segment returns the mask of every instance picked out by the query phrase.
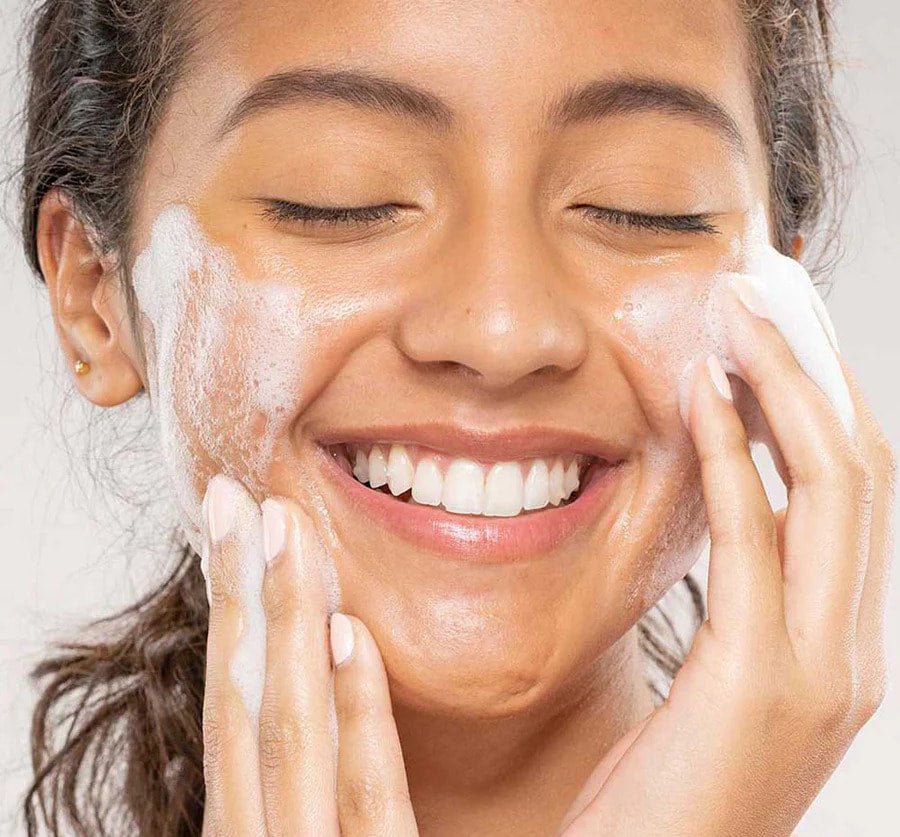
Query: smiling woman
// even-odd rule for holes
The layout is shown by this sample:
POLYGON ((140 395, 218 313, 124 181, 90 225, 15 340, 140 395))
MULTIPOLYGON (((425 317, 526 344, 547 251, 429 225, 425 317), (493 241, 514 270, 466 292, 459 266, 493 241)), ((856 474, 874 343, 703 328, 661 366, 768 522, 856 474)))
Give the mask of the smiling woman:
POLYGON ((37 668, 46 685, 34 717, 35 779, 25 804, 29 833, 250 834, 789 834, 879 700, 892 457, 835 349, 829 319, 798 259, 835 185, 827 6, 790 0, 555 2, 206 3, 200 0, 42 1, 34 15, 23 186, 23 244, 47 286, 61 345, 85 399, 107 408, 147 393, 178 512, 183 560, 159 588, 110 623, 107 643, 70 645, 37 668), (789 490, 788 509, 773 515, 748 451, 748 437, 768 444, 789 490), (661 599, 683 583, 699 625, 689 653, 661 599), (709 610, 690 571, 710 536, 709 610))

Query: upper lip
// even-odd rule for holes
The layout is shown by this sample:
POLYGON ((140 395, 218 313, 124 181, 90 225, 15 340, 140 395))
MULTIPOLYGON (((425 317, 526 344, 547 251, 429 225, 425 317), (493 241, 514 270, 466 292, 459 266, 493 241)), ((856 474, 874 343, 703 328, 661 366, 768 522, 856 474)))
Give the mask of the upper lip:
POLYGON ((317 433, 314 439, 324 447, 343 443, 358 444, 385 442, 401 444, 416 444, 430 448, 451 457, 470 457, 487 461, 505 461, 530 458, 541 458, 564 454, 579 453, 594 457, 609 464, 617 464, 626 458, 621 446, 589 434, 533 425, 524 425, 502 429, 480 430, 442 423, 420 424, 369 424, 364 427, 333 428, 317 433))

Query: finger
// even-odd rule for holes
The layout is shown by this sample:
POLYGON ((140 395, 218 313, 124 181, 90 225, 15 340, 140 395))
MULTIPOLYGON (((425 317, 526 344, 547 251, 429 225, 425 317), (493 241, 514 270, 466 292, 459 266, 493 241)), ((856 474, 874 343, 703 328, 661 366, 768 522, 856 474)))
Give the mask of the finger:
POLYGON ((857 642, 864 657, 860 667, 861 672, 882 672, 874 689, 883 691, 885 628, 885 615, 892 555, 892 517, 895 499, 896 464, 893 451, 881 432, 855 377, 849 369, 842 363, 858 419, 858 430, 865 457, 872 469, 874 483, 869 553, 859 608, 857 627, 857 642))
POLYGON ((335 698, 340 740, 338 763, 338 805, 342 837, 383 835, 393 837, 409 837, 418 833, 410 798, 399 738, 393 716, 387 678, 380 653, 370 633, 358 619, 337 613, 331 617, 331 640, 335 671, 335 698))
POLYGON ((823 642, 839 653, 852 647, 868 546, 871 487, 865 463, 854 440, 847 434, 839 416, 823 391, 802 369, 780 332, 766 317, 768 308, 749 277, 739 277, 735 284, 732 351, 741 375, 755 394, 787 466, 788 503, 784 529, 785 612, 789 630, 796 643, 813 645, 810 650, 817 654, 823 642))
POLYGON ((204 770, 206 789, 205 834, 263 835, 265 830, 257 760, 256 719, 252 701, 240 672, 242 659, 253 651, 247 629, 254 619, 246 594, 247 560, 253 553, 253 538, 259 538, 258 509, 237 483, 220 475, 210 480, 204 505, 208 526, 208 585, 210 593, 210 611, 203 716, 204 770))
POLYGON ((700 462, 702 485, 710 531, 710 553, 708 583, 708 610, 710 626, 716 634, 739 640, 747 638, 752 626, 783 626, 782 578, 774 517, 758 472, 750 453, 745 429, 732 401, 729 382, 717 358, 711 356, 695 370, 689 408, 689 427, 700 462))
POLYGON ((597 795, 618 763, 656 713, 656 708, 633 727, 614 744, 594 769, 583 787, 569 808, 560 825, 559 832, 564 832, 567 827, 582 814, 590 803, 597 795))
POLYGON ((335 742, 332 729, 331 672, 328 647, 326 593, 319 567, 321 544, 307 515, 295 504, 285 500, 267 499, 262 505, 267 566, 263 590, 267 622, 265 683, 260 721, 260 765, 266 820, 270 835, 318 834, 339 834, 335 796, 335 742))

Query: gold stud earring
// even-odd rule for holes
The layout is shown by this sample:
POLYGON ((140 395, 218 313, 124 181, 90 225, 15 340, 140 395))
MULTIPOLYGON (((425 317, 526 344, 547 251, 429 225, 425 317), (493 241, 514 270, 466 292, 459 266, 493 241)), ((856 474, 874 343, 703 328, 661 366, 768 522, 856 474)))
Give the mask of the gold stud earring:
POLYGON ((91 368, 89 363, 83 360, 79 359, 74 363, 74 368, 75 374, 79 376, 83 376, 89 373, 91 368))

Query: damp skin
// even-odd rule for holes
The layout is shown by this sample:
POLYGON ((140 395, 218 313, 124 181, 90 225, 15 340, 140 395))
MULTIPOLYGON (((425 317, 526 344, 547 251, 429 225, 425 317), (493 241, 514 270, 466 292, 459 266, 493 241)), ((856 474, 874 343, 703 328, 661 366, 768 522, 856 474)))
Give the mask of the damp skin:
MULTIPOLYGON (((676 402, 677 373, 638 362, 611 316, 640 278, 679 281, 738 267, 731 232, 755 191, 747 163, 701 123, 648 112, 545 136, 535 132, 545 103, 580 80, 653 73, 681 15, 660 3, 657 15, 635 10, 632 26, 619 6, 531 4, 537 23, 524 39, 518 6, 485 18, 483 4, 388 6, 378 28, 357 4, 288 4, 265 16, 252 4, 238 4, 173 98, 151 148, 133 233, 139 253, 147 249, 160 214, 179 204, 191 213, 204 251, 218 251, 234 266, 237 291, 279 283, 295 301, 276 312, 298 341, 284 341, 285 363, 302 356, 300 383, 287 400, 289 416, 274 434, 268 464, 257 465, 255 437, 266 438, 265 412, 249 386, 249 356, 228 344, 255 329, 268 338, 273 322, 250 323, 241 309, 225 311, 225 346, 201 398, 191 383, 194 333, 200 309, 189 304, 175 342, 186 366, 176 366, 170 431, 189 522, 209 478, 221 471, 252 486, 254 498, 289 496, 313 511, 340 580, 341 608, 369 625, 383 653, 398 705, 463 716, 507 713, 525 705, 551 704, 588 663, 606 667, 618 637, 695 563, 704 510, 676 402), (487 430, 535 424, 608 438, 633 456, 605 520, 541 561, 499 568, 474 568, 426 552, 374 526, 322 482, 309 442, 323 430, 438 421, 487 430), (259 113, 222 139, 217 130, 241 96, 271 72, 332 62, 338 56, 361 61, 450 98, 472 131, 449 138, 411 127, 407 120, 321 103, 292 105, 259 113), (257 199, 278 198, 324 206, 356 206, 396 201, 416 209, 390 229, 314 231, 263 219, 257 199), (599 230, 571 208, 579 202, 651 211, 721 213, 723 235, 700 240, 627 234, 606 225, 599 230), (596 48, 610 40, 610 23, 618 30, 616 51, 596 48), (537 364, 548 364, 548 374, 525 377, 537 364)), ((697 8, 714 36, 690 26, 676 37, 706 71, 688 75, 737 116, 752 142, 753 106, 728 18, 697 8)), ((202 270, 185 296, 207 304, 202 270)))
MULTIPOLYGON (((611 316, 621 337, 642 364, 656 367, 671 384, 671 394, 677 398, 683 415, 694 370, 710 354, 715 354, 727 372, 740 377, 741 370, 735 359, 736 340, 740 339, 732 325, 735 308, 733 282, 746 281, 765 304, 765 316, 781 333, 800 366, 826 395, 848 433, 854 433, 855 420, 850 394, 837 357, 837 339, 831 319, 806 270, 799 262, 780 253, 771 246, 763 208, 759 205, 748 215, 747 230, 741 246, 741 255, 734 265, 704 273, 674 273, 631 285, 611 316)), ((751 441, 773 447, 774 441, 757 402, 747 393, 739 408, 751 441)), ((672 448, 671 444, 657 445, 653 455, 664 459, 672 448)))
MULTIPOLYGON (((148 360, 148 382, 163 454, 186 537, 198 554, 204 551, 202 500, 207 480, 219 470, 242 482, 258 501, 271 492, 277 455, 283 457, 291 424, 308 394, 304 372, 315 338, 335 323, 352 315, 352 304, 316 305, 317 323, 309 325, 309 305, 302 284, 283 278, 284 267, 273 262, 258 266, 263 278, 252 279, 242 274, 231 254, 205 237, 194 214, 184 205, 172 205, 159 214, 153 224, 148 244, 135 260, 131 276, 143 318, 148 360)), ((328 578, 330 609, 339 609, 340 594, 334 565, 322 567, 328 578)), ((305 499, 315 508, 326 538, 334 535, 328 527, 327 511, 312 488, 305 499)))
MULTIPOLYGON (((183 529, 199 554, 204 555, 202 498, 208 478, 220 470, 243 482, 258 502, 271 493, 297 494, 299 478, 285 479, 298 459, 291 445, 293 426, 317 391, 314 381, 328 336, 353 331, 354 322, 366 317, 371 300, 344 296, 332 302, 311 296, 305 277, 280 256, 265 252, 243 267, 233 251, 212 241, 189 206, 174 203, 153 221, 148 243, 135 261, 132 278, 145 323, 149 384, 165 459, 181 513, 183 529)), ((616 276, 599 276, 598 312, 625 367, 630 363, 640 396, 648 400, 659 423, 644 441, 640 456, 647 473, 672 474, 683 470, 679 504, 667 504, 651 485, 639 487, 636 502, 620 508, 608 536, 610 543, 634 543, 645 537, 643 570, 624 583, 626 608, 649 607, 652 591, 665 586, 675 558, 687 567, 696 559, 702 534, 703 508, 688 468, 691 450, 676 408, 686 374, 711 351, 718 354, 727 370, 738 373, 730 358, 728 281, 735 272, 754 276, 771 302, 773 315, 803 365, 838 405, 847 397, 843 378, 833 374, 836 362, 814 288, 802 267, 768 247, 757 213, 749 213, 746 231, 706 268, 694 270, 652 262, 620 282, 616 276), (673 510, 654 526, 647 515, 663 504, 673 510)), ((411 587, 445 589, 419 603, 450 637, 462 640, 487 630, 482 604, 497 588, 488 578, 484 589, 453 571, 446 577, 431 559, 423 567, 409 564, 411 587), (423 570, 429 581, 416 581, 423 570)), ((300 489, 343 573, 353 591, 365 584, 356 571, 354 542, 346 538, 315 473, 305 472, 300 489)), ((258 652, 244 651, 235 678, 254 713, 262 677, 258 652)), ((265 625, 252 566, 261 567, 260 556, 248 556, 248 575, 241 595, 252 625, 265 625)), ((337 564, 327 559, 321 568, 329 583, 331 610, 341 607, 337 564)), ((753 404, 743 409, 754 438, 765 442, 765 427, 754 425, 753 404)), ((398 643, 413 643, 400 622, 384 624, 398 643)), ((384 614, 400 613, 409 604, 389 597, 383 601, 384 614)), ((388 300, 383 307, 402 309, 402 300, 388 300)), ((246 648, 252 648, 257 629, 250 627, 246 648)), ((449 663, 455 652, 452 638, 446 649, 449 663)), ((563 574, 549 588, 567 583, 563 574)))

